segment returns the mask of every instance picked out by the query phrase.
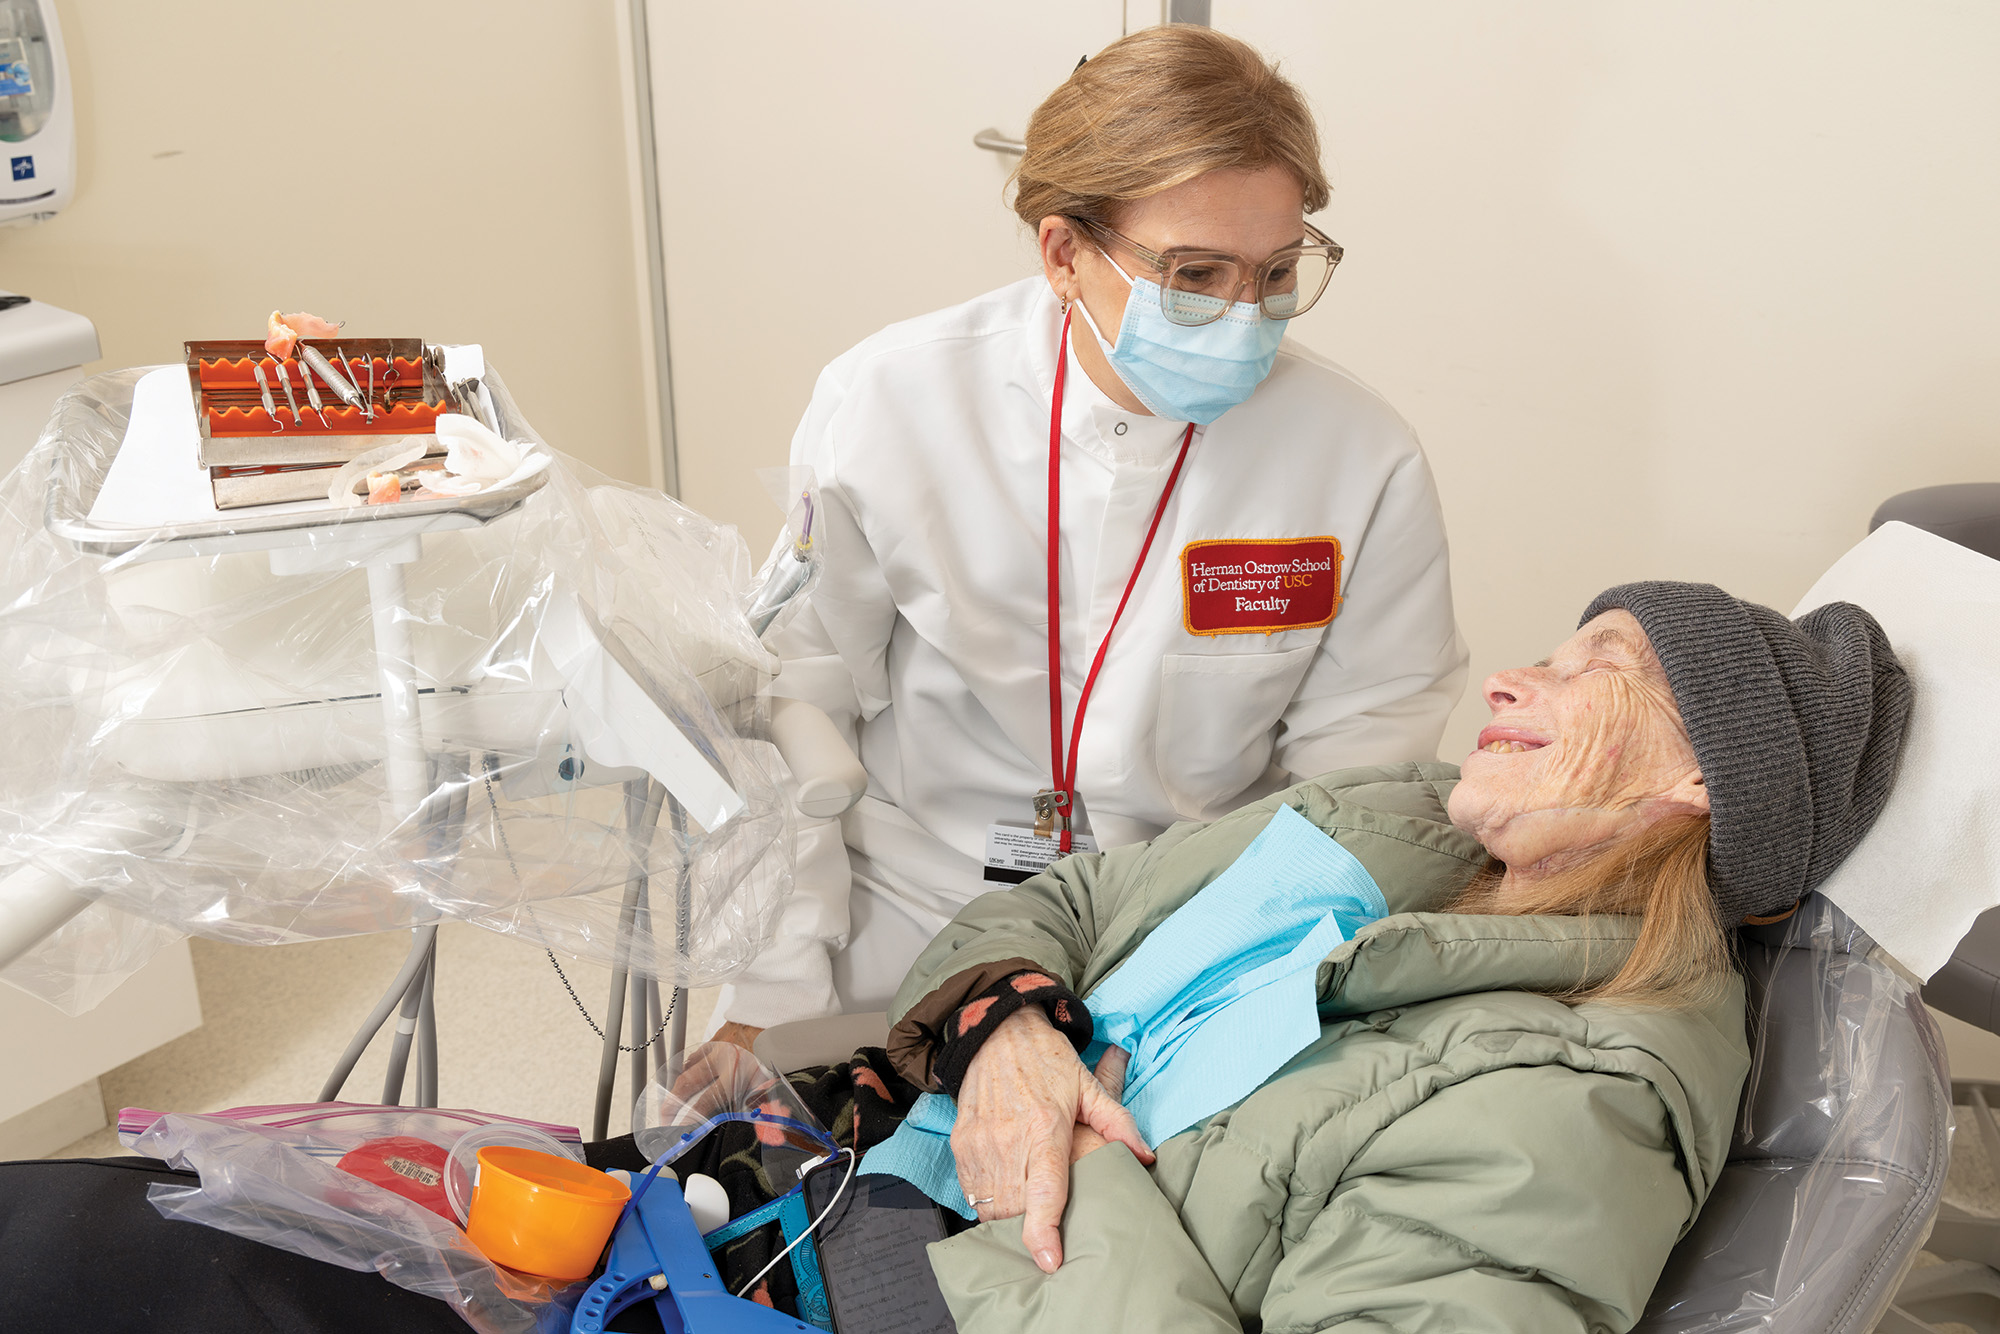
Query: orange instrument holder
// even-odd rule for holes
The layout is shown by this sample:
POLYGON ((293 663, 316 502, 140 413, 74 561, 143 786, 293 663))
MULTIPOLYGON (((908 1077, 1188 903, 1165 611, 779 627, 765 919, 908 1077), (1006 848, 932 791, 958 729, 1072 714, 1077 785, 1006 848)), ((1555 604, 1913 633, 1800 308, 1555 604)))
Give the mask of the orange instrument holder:
POLYGON ((315 412, 306 395, 306 368, 297 356, 276 359, 254 340, 205 340, 185 343, 186 357, 205 436, 363 437, 434 434, 436 418, 451 409, 442 387, 427 372, 421 339, 300 340, 319 350, 360 391, 372 394, 376 414, 372 423, 359 409, 347 406, 317 375, 312 379, 323 406, 315 412), (276 418, 264 409, 257 373, 259 367, 273 396, 276 418), (340 355, 343 346, 353 355, 340 355))
MULTIPOLYGON (((327 426, 321 427, 318 413, 301 401, 299 419, 294 424, 289 408, 281 403, 278 410, 285 423, 283 429, 298 435, 383 435, 434 434, 436 419, 448 410, 443 404, 399 403, 386 410, 377 409, 375 421, 370 423, 360 410, 335 402, 323 405, 327 426)), ((259 405, 249 408, 230 407, 204 409, 210 437, 281 434, 281 428, 259 405)), ((330 391, 321 390, 323 398, 331 397, 330 391)))

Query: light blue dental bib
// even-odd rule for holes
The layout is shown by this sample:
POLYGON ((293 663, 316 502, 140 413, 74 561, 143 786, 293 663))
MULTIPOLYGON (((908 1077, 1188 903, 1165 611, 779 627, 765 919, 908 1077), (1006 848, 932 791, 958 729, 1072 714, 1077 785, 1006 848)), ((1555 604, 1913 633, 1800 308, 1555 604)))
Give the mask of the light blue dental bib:
MULTIPOLYGON (((1091 1066, 1110 1044, 1131 1052, 1123 1100, 1148 1145, 1156 1145, 1246 1096, 1319 1036, 1317 966, 1332 949, 1387 912, 1382 893, 1355 857, 1304 817, 1285 806, 1229 868, 1159 925, 1124 962, 1086 998, 1094 1020, 1094 1039, 1083 1058, 1091 1066)), ((900 1176, 967 1218, 975 1216, 959 1185, 949 1140, 957 1111, 953 1098, 925 1093, 892 1137, 865 1154, 859 1171, 900 1176)))

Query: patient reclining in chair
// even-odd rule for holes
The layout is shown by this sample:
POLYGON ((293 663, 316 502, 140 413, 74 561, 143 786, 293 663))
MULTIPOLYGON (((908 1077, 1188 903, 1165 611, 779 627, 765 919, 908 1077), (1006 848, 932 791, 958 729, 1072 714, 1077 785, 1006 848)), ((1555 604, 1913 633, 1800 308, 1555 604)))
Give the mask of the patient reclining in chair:
POLYGON ((1636 1324, 1671 1249, 1692 1224, 1722 1165, 1749 1059, 1728 934, 1744 920, 1785 914, 1835 869, 1880 812, 1894 776, 1912 691, 1877 622, 1857 606, 1834 602, 1794 622, 1705 585, 1646 583, 1607 590, 1550 658, 1485 682, 1492 720, 1464 765, 1418 764, 1330 773, 1207 825, 1178 825, 1150 843, 1065 859, 1017 888, 976 899, 920 957, 897 998, 889 1049, 901 1073, 933 1093, 862 1169, 904 1174, 983 1224, 931 1247, 932 1263, 960 1331, 1172 1330, 1624 1331, 1636 1324))

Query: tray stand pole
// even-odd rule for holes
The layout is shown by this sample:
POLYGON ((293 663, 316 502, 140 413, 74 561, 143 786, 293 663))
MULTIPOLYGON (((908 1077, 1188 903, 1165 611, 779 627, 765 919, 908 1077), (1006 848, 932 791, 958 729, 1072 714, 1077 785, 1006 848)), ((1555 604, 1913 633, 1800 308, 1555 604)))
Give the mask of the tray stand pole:
MULTIPOLYGON (((361 565, 366 569, 376 652, 377 684, 383 711, 386 828, 395 828, 422 812, 431 789, 431 764, 423 739, 417 670, 404 567, 421 558, 421 537, 411 534, 383 542, 322 541, 275 549, 269 554, 273 572, 284 576, 361 565)), ((414 926, 412 948, 403 968, 358 1030, 321 1092, 322 1102, 335 1099, 360 1056, 391 1013, 403 1010, 384 1094, 385 1104, 400 1101, 403 1068, 434 983, 436 920, 414 926)), ((434 1040, 418 1043, 420 1097, 436 1086, 437 1052, 434 1040)))

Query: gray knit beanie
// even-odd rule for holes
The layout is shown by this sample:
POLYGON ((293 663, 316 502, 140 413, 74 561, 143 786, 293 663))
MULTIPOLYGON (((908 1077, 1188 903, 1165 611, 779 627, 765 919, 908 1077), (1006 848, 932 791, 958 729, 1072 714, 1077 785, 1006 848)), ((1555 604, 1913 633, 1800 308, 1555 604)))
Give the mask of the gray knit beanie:
POLYGON ((1865 609, 1843 601, 1820 606, 1795 622, 1769 608, 1737 599, 1711 584, 1644 582, 1613 587, 1592 600, 1579 625, 1610 609, 1625 608, 1639 621, 1664 668, 1709 793, 1711 817, 1708 875, 1723 923, 1783 912, 1826 879, 1861 839, 1881 811, 1891 789, 1913 690, 1880 625, 1865 609))

